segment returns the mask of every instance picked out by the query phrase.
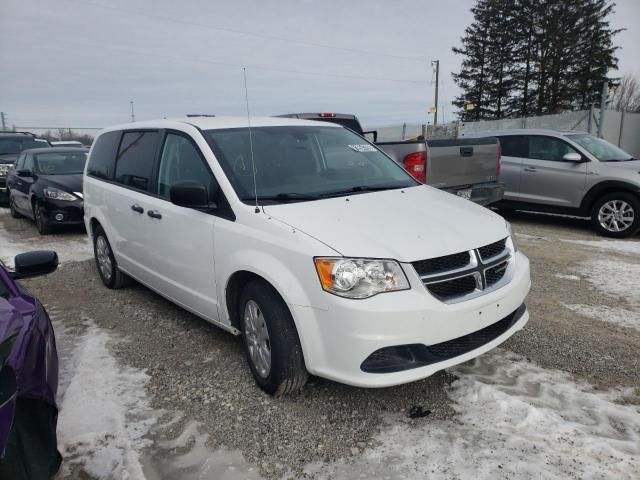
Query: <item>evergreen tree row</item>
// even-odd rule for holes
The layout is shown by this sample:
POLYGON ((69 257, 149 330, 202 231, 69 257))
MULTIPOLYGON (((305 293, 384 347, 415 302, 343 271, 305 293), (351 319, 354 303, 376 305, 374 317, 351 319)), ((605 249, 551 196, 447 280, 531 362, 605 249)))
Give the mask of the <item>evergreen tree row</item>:
POLYGON ((597 102, 608 71, 617 67, 616 48, 612 39, 620 30, 613 30, 608 19, 615 5, 609 0, 478 0, 472 11, 475 20, 465 31, 460 47, 452 48, 455 53, 463 56, 460 72, 452 76, 463 93, 452 103, 460 108, 459 113, 462 121, 528 116, 589 108, 592 102, 597 102), (466 108, 470 103, 475 107, 471 111, 466 108))

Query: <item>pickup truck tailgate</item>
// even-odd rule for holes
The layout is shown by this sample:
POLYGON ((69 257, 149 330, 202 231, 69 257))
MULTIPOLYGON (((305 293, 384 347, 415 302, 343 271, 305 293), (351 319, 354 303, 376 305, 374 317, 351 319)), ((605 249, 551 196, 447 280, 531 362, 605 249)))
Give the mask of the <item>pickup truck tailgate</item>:
POLYGON ((487 138, 462 139, 440 140, 427 140, 429 154, 427 169, 427 184, 437 187, 453 187, 477 184, 487 182, 495 182, 497 178, 497 167, 499 146, 496 138, 491 137, 487 138))

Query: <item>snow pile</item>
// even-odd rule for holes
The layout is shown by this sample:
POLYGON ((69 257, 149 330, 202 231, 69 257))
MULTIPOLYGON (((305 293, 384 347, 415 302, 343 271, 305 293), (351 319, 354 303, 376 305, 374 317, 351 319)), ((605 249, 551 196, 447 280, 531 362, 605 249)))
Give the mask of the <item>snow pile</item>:
POLYGON ((576 275, 559 273, 556 273, 554 276, 561 279, 577 281, 580 280, 580 277, 576 275))
POLYGON ((394 424, 380 432, 376 439, 381 445, 348 462, 344 460, 330 465, 314 464, 308 466, 305 472, 321 478, 450 479, 591 479, 598 478, 633 479, 640 471, 640 414, 637 406, 624 406, 614 402, 626 392, 596 392, 589 384, 576 382, 565 372, 543 369, 512 353, 496 350, 452 370, 460 378, 452 384, 449 394, 457 414, 455 420, 432 422, 427 419, 412 421, 389 418, 394 424))
POLYGON ((599 305, 593 306, 581 304, 563 304, 564 307, 581 315, 598 320, 618 324, 623 326, 640 330, 640 311, 622 308, 610 307, 603 305, 599 305))
POLYGON ((91 476, 102 479, 125 480, 141 480, 145 478, 140 461, 139 451, 150 443, 144 437, 154 422, 144 388, 148 378, 143 371, 120 366, 108 350, 109 335, 90 323, 87 331, 79 340, 73 352, 70 366, 62 370, 72 377, 61 379, 66 386, 60 406, 59 425, 59 447, 67 463, 66 468, 71 464, 80 465, 91 476))
MULTIPOLYGON (((84 234, 68 235, 52 235, 32 237, 20 237, 7 231, 0 223, 0 260, 12 267, 14 258, 17 254, 35 250, 53 250, 57 252, 61 263, 72 261, 82 261, 88 259, 93 258, 93 247, 88 237, 84 234)), ((34 235, 38 235, 34 225, 34 235)))
POLYGON ((640 276, 640 263, 634 263, 609 257, 607 258, 593 260, 584 264, 580 268, 580 273, 597 289, 609 295, 625 299, 629 304, 640 306, 640 289, 638 283, 640 276))
POLYGON ((636 255, 640 255, 640 242, 632 239, 626 240, 601 240, 593 241, 581 240, 559 239, 564 242, 582 245, 593 248, 618 252, 621 253, 636 255))

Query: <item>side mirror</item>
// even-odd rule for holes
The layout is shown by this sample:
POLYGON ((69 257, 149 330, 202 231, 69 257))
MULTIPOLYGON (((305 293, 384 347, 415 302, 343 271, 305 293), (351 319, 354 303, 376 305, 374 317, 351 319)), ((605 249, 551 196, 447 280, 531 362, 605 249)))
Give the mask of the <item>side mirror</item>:
POLYGON ((29 170, 21 169, 23 170, 18 170, 16 171, 16 175, 20 177, 30 177, 32 176, 32 172, 29 170))
POLYGON ((56 270, 58 266, 58 254, 54 251, 33 251, 16 255, 14 261, 14 270, 12 273, 12 279, 20 279, 44 275, 52 272, 56 270))
POLYGON ((562 157, 563 161, 571 162, 576 163, 581 163, 584 161, 582 156, 580 154, 573 152, 569 152, 571 153, 567 153, 562 157))
POLYGON ((204 184, 197 182, 180 182, 171 186, 170 191, 170 200, 173 204, 187 208, 199 210, 210 210, 216 208, 216 204, 209 201, 209 192, 204 184))
POLYGON ((373 137, 373 143, 377 143, 378 136, 378 132, 374 130, 372 131, 363 131, 362 135, 365 136, 369 134, 371 134, 373 137))

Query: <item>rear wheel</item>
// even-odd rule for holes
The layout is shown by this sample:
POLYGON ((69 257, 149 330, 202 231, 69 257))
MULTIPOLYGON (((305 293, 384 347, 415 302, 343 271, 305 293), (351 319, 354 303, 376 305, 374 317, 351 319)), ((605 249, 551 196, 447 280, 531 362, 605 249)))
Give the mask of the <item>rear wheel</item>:
POLYGON ((239 315, 245 353, 254 378, 260 388, 271 395, 280 396, 300 390, 306 382, 308 377, 300 343, 293 319, 286 304, 274 289, 264 281, 254 280, 247 284, 242 292, 239 304, 239 315))
POLYGON ((46 235, 50 233, 51 229, 50 225, 48 220, 42 211, 40 205, 36 202, 33 207, 34 217, 38 231, 42 235, 46 235))
POLYGON ((603 235, 616 238, 622 238, 631 236, 640 230, 640 201, 637 197, 629 193, 621 192, 606 195, 596 201, 593 206, 591 216, 591 220, 595 228, 603 235))
POLYGON ((94 254, 99 275, 104 285, 111 289, 118 289, 127 285, 130 281, 128 276, 119 270, 117 263, 112 251, 110 244, 102 227, 98 226, 94 232, 94 254))

